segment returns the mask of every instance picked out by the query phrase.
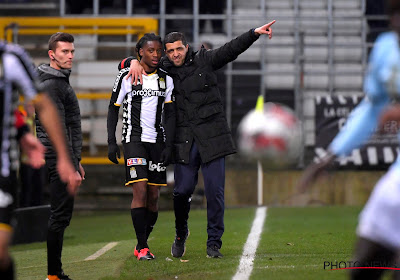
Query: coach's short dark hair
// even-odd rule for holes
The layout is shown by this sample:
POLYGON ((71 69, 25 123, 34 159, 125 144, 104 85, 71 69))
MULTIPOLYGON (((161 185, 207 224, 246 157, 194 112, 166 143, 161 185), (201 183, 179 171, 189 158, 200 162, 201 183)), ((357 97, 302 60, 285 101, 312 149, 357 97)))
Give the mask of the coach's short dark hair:
POLYGON ((166 35, 164 39, 164 48, 166 48, 166 44, 169 43, 173 43, 177 41, 182 41, 182 44, 186 46, 187 44, 186 38, 185 37, 183 33, 179 32, 171 32, 166 35))
POLYGON ((57 46, 57 42, 67 42, 72 43, 74 42, 74 38, 71 34, 62 32, 57 32, 51 36, 48 42, 48 46, 49 50, 51 50, 55 51, 55 50, 57 46))
POLYGON ((136 52, 138 57, 141 58, 140 53, 139 55, 139 50, 149 41, 158 41, 162 46, 162 42, 161 37, 153 33, 146 33, 140 38, 136 45, 136 52))

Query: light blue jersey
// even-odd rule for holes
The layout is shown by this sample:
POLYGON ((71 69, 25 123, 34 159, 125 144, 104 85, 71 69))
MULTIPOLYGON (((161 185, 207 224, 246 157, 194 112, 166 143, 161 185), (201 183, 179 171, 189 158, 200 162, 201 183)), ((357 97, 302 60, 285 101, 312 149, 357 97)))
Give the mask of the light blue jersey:
MULTIPOLYGON (((352 150, 361 146, 366 142, 376 129, 381 113, 390 102, 390 100, 396 97, 400 97, 400 58, 399 39, 397 33, 393 32, 387 32, 380 35, 377 39, 370 55, 368 70, 365 77, 364 84, 364 92, 367 94, 360 104, 350 114, 346 124, 334 139, 330 145, 329 149, 337 156, 342 156, 350 154, 352 150)), ((394 164, 400 168, 400 161, 399 156, 394 164)))

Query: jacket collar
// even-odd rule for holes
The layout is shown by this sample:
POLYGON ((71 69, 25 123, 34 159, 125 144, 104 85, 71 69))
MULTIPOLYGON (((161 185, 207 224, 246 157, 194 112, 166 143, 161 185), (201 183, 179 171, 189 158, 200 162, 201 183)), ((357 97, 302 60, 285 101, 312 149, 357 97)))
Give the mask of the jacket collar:
POLYGON ((38 68, 40 74, 42 75, 55 77, 60 78, 64 78, 68 80, 71 73, 71 70, 69 69, 62 69, 58 70, 54 68, 53 68, 48 64, 41 64, 38 68))

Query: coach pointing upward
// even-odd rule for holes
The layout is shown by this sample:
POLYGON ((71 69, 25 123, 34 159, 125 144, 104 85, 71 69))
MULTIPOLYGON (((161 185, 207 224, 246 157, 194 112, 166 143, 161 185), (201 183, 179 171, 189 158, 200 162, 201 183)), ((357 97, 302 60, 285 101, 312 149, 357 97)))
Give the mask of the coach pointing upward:
MULTIPOLYGON (((265 34, 272 38, 271 26, 275 21, 248 31, 217 49, 209 50, 202 48, 198 51, 194 51, 188 44, 183 34, 179 32, 174 32, 167 34, 164 40, 164 44, 166 55, 160 61, 159 68, 173 78, 175 88, 174 93, 176 109, 176 134, 174 144, 175 168, 174 207, 175 215, 176 237, 171 249, 171 254, 175 257, 181 257, 185 252, 185 242, 188 236, 189 232, 187 223, 190 209, 190 199, 198 180, 198 171, 201 166, 203 173, 207 203, 207 216, 208 220, 207 229, 208 236, 207 245, 207 257, 222 258, 220 251, 224 229, 224 195, 225 173, 225 156, 235 153, 236 150, 225 115, 217 82, 215 71, 234 60, 257 40, 261 34, 265 34)), ((131 70, 135 80, 140 76, 143 70, 137 61, 133 60, 131 64, 131 70)), ((131 59, 125 59, 123 67, 129 66, 131 59)))

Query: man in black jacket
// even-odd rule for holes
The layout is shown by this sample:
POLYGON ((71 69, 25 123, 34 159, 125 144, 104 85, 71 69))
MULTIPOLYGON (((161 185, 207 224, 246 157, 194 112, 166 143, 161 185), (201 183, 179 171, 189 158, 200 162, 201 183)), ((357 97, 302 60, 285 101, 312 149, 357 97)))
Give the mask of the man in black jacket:
POLYGON ((0 180, 0 280, 13 280, 15 275, 12 258, 9 252, 9 245, 11 240, 13 228, 13 210, 16 204, 16 188, 18 161, 18 148, 17 141, 28 156, 30 165, 35 168, 43 166, 44 162, 44 147, 29 131, 28 127, 19 113, 17 108, 19 100, 19 95, 23 95, 26 102, 32 102, 42 117, 41 121, 47 130, 57 153, 57 167, 62 173, 61 179, 68 183, 68 189, 71 194, 75 193, 80 184, 68 154, 66 146, 65 136, 62 129, 57 110, 47 94, 39 93, 41 89, 37 81, 37 75, 31 59, 22 47, 10 43, 0 42, 0 66, 2 70, 0 74, 0 122, 1 131, 0 135, 1 143, 0 180))
MULTIPOLYGON (((50 64, 43 64, 38 67, 39 77, 42 87, 46 89, 57 107, 67 136, 70 156, 77 172, 80 176, 81 180, 84 179, 85 172, 80 163, 81 157, 82 140, 80 111, 78 101, 74 91, 70 85, 69 80, 74 54, 74 40, 73 36, 67 33, 58 32, 50 37, 48 54, 50 58, 50 64)), ((60 176, 56 168, 56 155, 47 135, 38 118, 36 124, 37 136, 42 143, 46 148, 46 165, 49 175, 51 212, 48 225, 47 244, 48 280, 70 279, 62 270, 61 256, 62 250, 64 231, 69 224, 72 216, 74 198, 70 196, 66 189, 66 184, 60 180, 60 176)))
MULTIPOLYGON (((183 33, 173 32, 166 35, 164 42, 166 56, 160 60, 159 68, 167 73, 173 78, 176 112, 176 134, 174 144, 175 168, 174 206, 175 217, 176 237, 171 249, 172 257, 182 257, 185 252, 185 242, 189 234, 187 223, 190 209, 190 201, 198 179, 198 171, 201 166, 203 173, 207 203, 207 231, 208 235, 207 246, 207 257, 219 258, 223 256, 219 251, 222 245, 222 237, 224 230, 224 195, 225 173, 225 156, 235 153, 236 150, 225 115, 217 83, 215 71, 237 58, 237 56, 249 48, 262 34, 267 34, 271 39, 272 35, 271 25, 276 21, 272 21, 266 25, 250 30, 215 50, 207 50, 203 48, 195 52, 187 43, 183 33)), ((137 76, 141 76, 142 69, 136 60, 126 59, 122 63, 125 68, 131 63, 131 70, 134 74, 133 82, 137 81, 137 76)))

